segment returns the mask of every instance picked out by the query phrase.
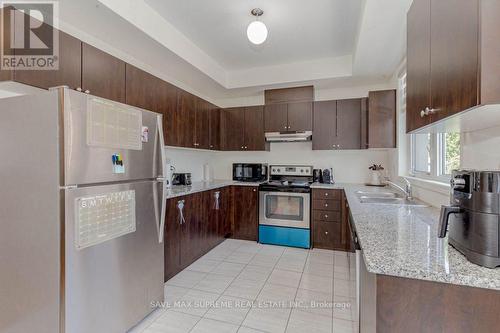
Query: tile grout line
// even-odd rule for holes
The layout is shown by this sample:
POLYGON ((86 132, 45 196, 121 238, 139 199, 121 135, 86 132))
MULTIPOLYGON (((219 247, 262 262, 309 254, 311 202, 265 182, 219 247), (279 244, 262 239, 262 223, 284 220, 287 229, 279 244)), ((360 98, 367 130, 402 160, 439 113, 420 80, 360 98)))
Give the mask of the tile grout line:
POLYGON ((335 272, 336 256, 334 251, 333 256, 333 265, 332 270, 333 268, 332 283, 332 305, 331 328, 331 332, 334 333, 334 316, 335 298, 335 272))
MULTIPOLYGON (((294 301, 295 303, 297 296, 298 292, 300 288, 300 286, 304 272, 304 269, 307 262, 309 258, 311 250, 309 248, 306 260, 304 264, 304 266, 301 273, 301 277, 300 277, 296 292, 295 291, 294 301)), ((285 328, 285 332, 287 331, 293 308, 290 311, 285 328)))
MULTIPOLYGON (((282 257, 286 249, 283 250, 283 251, 276 262, 272 267, 271 273, 269 275, 264 282, 262 286, 257 294, 256 298, 253 300, 256 301, 258 296, 259 296, 269 279, 277 264, 282 257)), ((238 332, 241 327, 245 327, 243 324, 253 307, 251 307, 249 311, 246 313, 245 317, 241 323, 238 329, 238 332)), ((260 244, 259 242, 258 244, 260 244)), ((258 266, 257 264, 256 266, 258 266)))
MULTIPOLYGON (((249 264, 245 264, 239 274, 235 276, 221 294, 219 295, 215 301, 216 302, 222 297, 224 293, 241 273, 242 270, 249 264)), ((212 318, 207 318, 205 317, 212 307, 209 307, 205 313, 200 318, 196 323, 188 332, 191 332, 202 319, 210 319, 212 318)), ((222 259, 221 263, 226 262, 225 259, 226 259, 231 255, 229 254, 222 259)), ((239 248, 244 244, 242 244, 237 248, 232 253, 237 252, 237 249, 239 248)), ((230 263, 237 264, 237 263, 227 261, 227 263, 230 263)), ((255 253, 250 260, 251 261, 255 255, 255 253)), ((198 290, 193 288, 190 289, 192 290, 198 290)), ((224 321, 220 321, 218 322, 222 322, 224 321)))
MULTIPOLYGON (((185 295, 192 291, 203 292, 218 296, 215 302, 217 302, 220 298, 225 296, 224 294, 237 278, 244 278, 241 273, 249 266, 255 266, 265 268, 270 268, 270 272, 266 279, 263 281, 262 286, 258 291, 255 297, 250 301, 255 302, 267 284, 268 284, 273 272, 277 269, 278 264, 285 254, 287 249, 282 246, 283 250, 275 262, 272 266, 266 266, 255 264, 251 265, 251 261, 259 254, 267 255, 261 252, 264 248, 260 248, 257 252, 243 252, 241 253, 253 254, 247 263, 227 261, 225 260, 232 255, 231 254, 223 255, 220 260, 215 260, 210 258, 206 258, 207 260, 219 261, 219 265, 223 263, 243 264, 243 266, 239 273, 233 277, 225 289, 220 293, 216 293, 209 291, 195 289, 195 287, 199 282, 196 283, 194 287, 188 288, 172 285, 173 286, 187 289, 185 295)), ((307 255, 302 266, 301 274, 292 303, 296 300, 302 279, 303 279, 305 267, 311 256, 312 249, 307 249, 307 255)), ((206 317, 207 313, 214 307, 210 306, 202 316, 200 316, 194 325, 189 331, 190 333, 202 319, 207 319, 228 324, 237 325, 225 321, 206 317)), ((238 327, 238 330, 244 327, 243 324, 250 312, 254 307, 252 306, 248 311, 238 327)), ((285 327, 285 331, 288 327, 292 312, 295 308, 294 306, 290 306, 290 310, 285 327)), ((162 316, 160 315, 140 332, 144 332, 162 316)), ((174 309, 168 309, 178 313, 182 313, 197 317, 197 315, 190 314, 185 312, 177 311, 174 309)), ((246 243, 242 243, 231 252, 238 252, 238 250, 246 243)), ((224 274, 218 274, 213 271, 201 272, 200 273, 220 275, 224 274)), ((244 297, 225 295, 229 297, 244 299, 244 297)), ((292 272, 297 272, 292 270, 278 268, 281 270, 292 272)), ((332 302, 334 295, 333 291, 334 286, 332 285, 332 302)), ((333 260, 335 264, 335 252, 333 252, 333 260)), ((335 265, 332 266, 333 274, 335 275, 334 269, 335 265)), ((333 309, 332 311, 332 322, 333 320, 333 309)), ((332 331, 333 329, 333 321, 332 323, 332 331)), ((333 276, 332 283, 335 277, 333 276)), ((260 243, 255 243, 260 245, 260 243)))

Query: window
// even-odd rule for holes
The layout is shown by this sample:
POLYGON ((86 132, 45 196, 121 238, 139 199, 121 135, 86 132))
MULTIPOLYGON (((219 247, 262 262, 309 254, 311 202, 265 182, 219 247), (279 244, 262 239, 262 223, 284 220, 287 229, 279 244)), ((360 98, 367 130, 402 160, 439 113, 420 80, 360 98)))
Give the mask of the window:
POLYGON ((460 133, 445 133, 439 135, 439 150, 440 148, 439 156, 440 160, 439 171, 439 175, 451 175, 452 170, 460 168, 460 133))
POLYGON ((414 174, 420 173, 429 175, 431 172, 431 134, 417 134, 411 136, 411 150, 412 154, 411 158, 412 172, 414 174))
POLYGON ((441 133, 439 134, 412 134, 411 137, 410 157, 411 161, 410 175, 418 177, 427 178, 444 181, 448 181, 452 171, 460 167, 460 133, 441 133))

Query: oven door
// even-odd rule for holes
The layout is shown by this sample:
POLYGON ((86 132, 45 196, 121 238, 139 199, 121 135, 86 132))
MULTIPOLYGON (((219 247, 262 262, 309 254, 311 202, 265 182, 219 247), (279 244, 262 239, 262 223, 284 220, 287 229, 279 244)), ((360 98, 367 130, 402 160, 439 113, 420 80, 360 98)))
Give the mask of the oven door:
POLYGON ((259 225, 268 225, 308 229, 310 228, 310 193, 277 192, 261 191, 259 194, 259 225))

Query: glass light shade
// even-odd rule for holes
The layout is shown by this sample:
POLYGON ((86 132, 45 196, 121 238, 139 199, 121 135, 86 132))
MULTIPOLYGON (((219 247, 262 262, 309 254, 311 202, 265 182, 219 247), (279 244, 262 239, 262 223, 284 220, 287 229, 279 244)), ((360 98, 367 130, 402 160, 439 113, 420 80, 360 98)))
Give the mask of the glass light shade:
POLYGON ((247 36, 250 41, 254 44, 258 45, 263 43, 267 38, 268 32, 266 25, 262 22, 258 21, 253 21, 248 25, 247 32, 247 36))

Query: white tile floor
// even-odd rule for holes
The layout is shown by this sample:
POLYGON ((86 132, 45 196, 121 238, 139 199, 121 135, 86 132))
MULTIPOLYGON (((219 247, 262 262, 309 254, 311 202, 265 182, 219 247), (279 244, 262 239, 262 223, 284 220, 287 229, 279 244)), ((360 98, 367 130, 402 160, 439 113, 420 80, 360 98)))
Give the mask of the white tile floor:
POLYGON ((354 264, 345 252, 340 252, 316 249, 306 250, 276 246, 262 245, 255 242, 236 240, 226 240, 203 257, 165 283, 165 307, 154 312, 130 332, 135 333, 149 333, 192 332, 213 333, 236 332, 242 333, 277 332, 313 332, 346 333, 358 332, 355 320, 355 289, 354 264))

